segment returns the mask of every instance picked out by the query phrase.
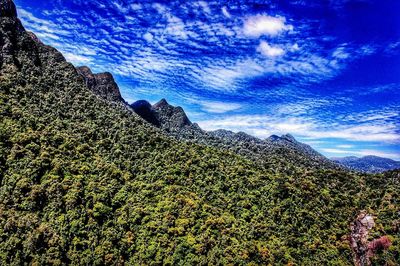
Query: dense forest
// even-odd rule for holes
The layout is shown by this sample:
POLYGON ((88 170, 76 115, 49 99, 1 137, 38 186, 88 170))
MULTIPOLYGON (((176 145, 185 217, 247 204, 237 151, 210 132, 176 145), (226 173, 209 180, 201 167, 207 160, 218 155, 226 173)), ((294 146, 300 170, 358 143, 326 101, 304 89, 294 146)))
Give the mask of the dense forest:
POLYGON ((3 8, 13 2, 1 0, 0 36, 1 58, 0 68, 0 265, 278 265, 353 265, 353 257, 348 238, 351 223, 362 209, 375 216, 376 226, 371 230, 370 239, 386 235, 392 244, 388 249, 377 252, 371 260, 374 265, 398 265, 400 261, 400 171, 394 171, 375 175, 359 174, 337 169, 305 169, 302 164, 289 161, 277 171, 272 160, 261 164, 228 151, 176 140, 144 121, 123 103, 109 101, 93 93, 87 86, 73 65, 67 63, 62 55, 54 49, 41 43, 34 35, 25 31, 13 10, 3 8))

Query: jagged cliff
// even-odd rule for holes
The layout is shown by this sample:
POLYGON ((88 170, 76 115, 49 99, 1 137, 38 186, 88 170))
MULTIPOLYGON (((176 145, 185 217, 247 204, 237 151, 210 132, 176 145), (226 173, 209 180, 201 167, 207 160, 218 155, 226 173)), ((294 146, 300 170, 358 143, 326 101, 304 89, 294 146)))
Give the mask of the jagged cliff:
POLYGON ((89 67, 85 66, 77 68, 78 73, 84 78, 86 86, 96 94, 108 100, 113 101, 117 101, 122 102, 124 101, 121 95, 119 88, 114 79, 111 73, 107 72, 103 73, 93 74, 89 67))

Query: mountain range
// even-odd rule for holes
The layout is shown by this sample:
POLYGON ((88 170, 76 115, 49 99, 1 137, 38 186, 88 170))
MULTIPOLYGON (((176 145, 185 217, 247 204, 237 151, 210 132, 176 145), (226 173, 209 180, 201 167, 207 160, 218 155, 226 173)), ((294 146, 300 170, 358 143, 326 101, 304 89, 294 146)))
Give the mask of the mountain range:
POLYGON ((338 166, 289 135, 273 136, 263 141, 246 134, 221 130, 208 133, 189 120, 182 108, 170 106, 165 99, 154 105, 144 101, 128 105, 122 98, 111 73, 93 74, 89 68, 73 66, 55 49, 42 43, 34 34, 26 31, 18 18, 14 3, 10 0, 0 0, 0 265, 294 265, 350 265, 361 260, 378 265, 397 265, 400 257, 399 188, 400 171, 392 171, 381 174, 368 174, 352 172, 338 166), (352 222, 362 225, 366 218, 371 240, 382 236, 384 240, 370 247, 351 233, 355 230, 352 222), (376 224, 371 222, 371 216, 377 216, 376 224))
POLYGON ((262 163, 264 157, 271 157, 275 156, 277 161, 284 156, 286 160, 294 162, 300 163, 304 166, 313 167, 324 167, 333 169, 343 167, 355 171, 370 173, 378 173, 396 169, 400 169, 400 162, 385 158, 374 156, 366 156, 361 158, 353 157, 333 158, 330 160, 316 151, 308 145, 298 142, 292 135, 288 134, 281 136, 273 135, 264 140, 254 137, 243 132, 236 133, 222 129, 210 132, 202 130, 198 124, 191 122, 182 107, 176 107, 169 104, 165 98, 153 105, 145 100, 139 100, 129 105, 123 100, 118 86, 115 82, 111 73, 107 73, 93 74, 89 67, 83 66, 77 68, 78 73, 82 75, 88 88, 98 95, 108 100, 122 103, 133 109, 133 111, 150 124, 162 130, 169 135, 181 140, 202 144, 232 151, 248 158, 258 160, 262 163))
POLYGON ((249 135, 243 132, 236 133, 222 129, 210 132, 202 130, 197 124, 191 122, 181 107, 176 107, 172 106, 164 99, 152 106, 149 102, 142 100, 136 102, 130 105, 135 112, 148 122, 164 131, 168 134, 178 139, 210 146, 232 151, 250 159, 258 160, 262 162, 264 157, 274 157, 278 161, 283 158, 286 161, 298 162, 309 167, 319 167, 322 165, 325 167, 338 168, 337 165, 307 145, 296 141, 294 137, 289 134, 279 137, 274 135, 264 140, 249 135))
POLYGON ((347 157, 339 158, 332 158, 332 160, 350 169, 363 172, 372 173, 378 173, 382 172, 396 169, 400 169, 400 162, 391 159, 374 156, 365 156, 360 158, 352 156, 347 157))

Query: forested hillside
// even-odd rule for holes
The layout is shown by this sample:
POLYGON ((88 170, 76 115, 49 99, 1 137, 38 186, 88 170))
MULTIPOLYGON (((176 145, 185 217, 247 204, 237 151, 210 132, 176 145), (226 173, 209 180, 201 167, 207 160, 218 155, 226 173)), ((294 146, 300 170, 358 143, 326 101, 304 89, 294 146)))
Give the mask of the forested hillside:
POLYGON ((67 63, 61 54, 26 32, 17 18, 11 0, 0 0, 1 7, 0 30, 0 247, 0 265, 269 265, 351 265, 353 261, 348 239, 349 225, 363 208, 376 217, 376 224, 370 238, 386 235, 391 240, 391 247, 385 251, 379 251, 372 261, 376 265, 396 265, 400 262, 399 204, 400 179, 399 172, 391 172, 384 175, 359 175, 337 170, 305 170, 302 165, 280 160, 287 165, 277 172, 273 162, 258 164, 235 154, 213 148, 178 141, 149 125, 122 102, 113 102, 93 93, 73 65, 67 63))

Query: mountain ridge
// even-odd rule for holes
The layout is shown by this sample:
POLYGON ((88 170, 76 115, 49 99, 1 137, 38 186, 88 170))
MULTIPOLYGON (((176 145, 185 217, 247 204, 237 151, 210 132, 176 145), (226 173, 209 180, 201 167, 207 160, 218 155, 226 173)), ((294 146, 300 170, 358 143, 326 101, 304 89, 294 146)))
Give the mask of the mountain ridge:
POLYGON ((398 169, 400 169, 400 161, 396 161, 391 159, 372 155, 369 155, 361 157, 352 156, 342 157, 335 157, 331 159, 337 162, 352 170, 370 173, 378 173, 398 169))
POLYGON ((263 140, 243 132, 236 133, 223 129, 212 131, 206 131, 200 128, 200 126, 190 121, 182 107, 175 107, 169 104, 166 99, 162 99, 157 103, 152 106, 147 100, 140 100, 129 105, 135 112, 145 120, 154 126, 160 128, 168 134, 178 139, 206 145, 229 150, 251 159, 263 160, 261 159, 266 156, 286 156, 288 160, 300 162, 304 164, 309 161, 309 167, 316 167, 320 166, 332 168, 338 168, 338 165, 316 151, 310 146, 297 141, 292 135, 286 134, 279 137, 274 135, 268 138, 263 140))
POLYGON ((224 129, 213 131, 205 131, 196 123, 192 123, 181 106, 171 106, 165 98, 152 105, 146 100, 140 100, 128 105, 122 97, 118 86, 115 82, 111 73, 107 73, 93 74, 91 70, 86 66, 76 67, 78 72, 84 79, 87 87, 95 93, 105 99, 123 104, 130 108, 143 119, 147 122, 179 140, 184 140, 229 150, 252 159, 259 159, 266 154, 270 155, 279 152, 280 155, 285 153, 282 149, 290 152, 293 150, 299 154, 289 159, 295 161, 300 157, 306 157, 301 160, 303 164, 308 158, 313 162, 309 165, 314 168, 320 164, 325 167, 334 168, 340 167, 335 163, 316 151, 310 146, 297 141, 292 135, 288 133, 279 137, 274 135, 264 140, 258 138, 250 135, 244 132, 235 133, 224 129), (102 78, 105 74, 108 78, 102 78), (252 147, 243 148, 249 145, 252 147))

